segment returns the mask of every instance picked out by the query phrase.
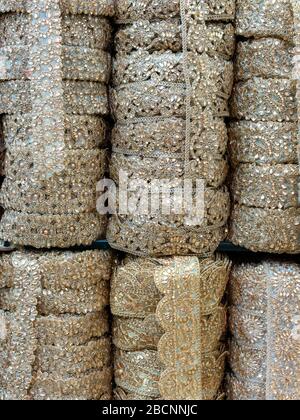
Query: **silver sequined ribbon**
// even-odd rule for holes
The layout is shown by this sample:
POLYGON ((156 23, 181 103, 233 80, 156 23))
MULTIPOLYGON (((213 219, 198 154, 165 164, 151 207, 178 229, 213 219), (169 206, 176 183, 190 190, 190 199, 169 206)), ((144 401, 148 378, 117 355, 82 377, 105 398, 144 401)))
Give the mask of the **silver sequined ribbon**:
POLYGON ((64 139, 65 123, 62 52, 62 20, 60 0, 29 0, 27 4, 27 9, 30 16, 30 43, 29 47, 30 65, 30 89, 32 132, 32 138, 34 165, 34 170, 37 177, 49 179, 53 174, 64 170, 64 139))

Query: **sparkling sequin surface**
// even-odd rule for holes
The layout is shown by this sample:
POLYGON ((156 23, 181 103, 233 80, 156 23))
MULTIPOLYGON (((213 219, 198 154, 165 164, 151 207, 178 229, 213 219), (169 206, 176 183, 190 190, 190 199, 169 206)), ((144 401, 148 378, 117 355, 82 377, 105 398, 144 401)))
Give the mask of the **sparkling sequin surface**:
POLYGON ((100 237, 105 237, 106 217, 98 215, 96 208, 96 183, 104 174, 107 168, 106 137, 106 127, 105 118, 108 113, 107 85, 110 77, 111 61, 109 50, 111 43, 111 25, 108 19, 114 12, 114 2, 110 0, 84 2, 77 0, 34 1, 0 1, 0 30, 1 34, 0 49, 0 112, 3 116, 3 135, 6 152, 4 171, 5 179, 0 197, 1 204, 5 211, 0 227, 0 238, 18 245, 29 245, 38 248, 58 247, 63 248, 81 244, 88 245, 100 237))
MULTIPOLYGON (((180 13, 180 0, 120 0, 116 2, 116 10, 117 18, 121 20, 138 20, 144 18, 148 20, 157 19, 155 18, 163 19, 171 17, 177 17, 180 13)), ((202 3, 208 17, 208 20, 233 20, 235 16, 235 0, 204 0, 202 3)))
POLYGON ((115 362, 116 399, 144 399, 211 400, 217 398, 224 371, 225 354, 221 340, 226 326, 226 308, 221 304, 228 279, 231 265, 227 258, 219 256, 200 260, 196 257, 179 257, 151 260, 141 258, 127 257, 116 270, 112 278, 111 307, 114 315, 113 340, 116 347, 115 362))
POLYGON ((127 173, 130 179, 140 178, 149 183, 154 179, 203 179, 211 200, 205 200, 205 221, 216 219, 213 223, 196 225, 192 230, 185 223, 183 217, 178 216, 175 228, 173 216, 151 215, 142 218, 135 215, 112 217, 108 229, 108 240, 112 247, 137 254, 156 256, 198 254, 215 251, 218 245, 227 234, 227 223, 229 207, 229 194, 223 188, 228 171, 226 152, 227 146, 227 133, 224 118, 229 116, 228 102, 233 87, 233 67, 232 58, 235 48, 234 29, 232 23, 235 11, 235 1, 190 1, 183 4, 180 0, 169 2, 163 1, 120 1, 116 2, 118 28, 115 37, 116 56, 114 61, 111 97, 112 112, 116 122, 112 137, 113 151, 110 166, 111 177, 118 183, 120 169, 127 173))
MULTIPOLYGON (((59 0, 58 3, 62 11, 67 14, 87 14, 103 16, 113 16, 115 12, 114 0, 91 0, 87 1, 83 0, 59 0)), ((31 1, 25 0, 0 0, 0 12, 26 12, 30 9, 30 5, 31 1)))
POLYGON ((299 400, 300 395, 299 390, 300 367, 299 362, 300 355, 299 328, 300 298, 300 269, 299 264, 277 260, 270 260, 260 263, 243 263, 235 265, 231 274, 230 291, 231 304, 230 315, 230 327, 233 338, 231 343, 230 356, 230 362, 233 373, 228 379, 228 398, 234 400, 299 400))
POLYGON ((299 138, 299 121, 296 84, 294 74, 295 54, 297 50, 295 46, 297 30, 297 13, 291 0, 265 0, 258 2, 247 0, 237 0, 237 34, 244 38, 238 43, 236 58, 235 84, 231 101, 231 116, 233 120, 229 128, 229 140, 231 156, 234 171, 231 186, 234 204, 232 213, 229 238, 237 245, 241 245, 253 251, 276 253, 300 253, 300 219, 299 196, 299 165, 297 149, 299 138))
POLYGON ((112 255, 105 251, 67 252, 51 252, 45 253, 17 251, 9 255, 2 255, 0 261, 0 323, 1 327, 0 342, 0 399, 5 400, 92 399, 101 399, 111 395, 111 354, 108 316, 106 309, 109 302, 109 283, 112 265, 112 255))

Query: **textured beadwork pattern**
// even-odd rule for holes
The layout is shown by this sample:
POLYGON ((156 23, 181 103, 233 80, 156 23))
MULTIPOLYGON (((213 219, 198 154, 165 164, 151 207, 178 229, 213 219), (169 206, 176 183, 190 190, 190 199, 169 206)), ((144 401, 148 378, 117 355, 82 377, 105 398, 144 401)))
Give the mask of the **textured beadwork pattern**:
MULTIPOLYGON (((128 21, 136 21, 142 19, 148 20, 157 19, 163 19, 180 16, 180 0, 152 0, 148 1, 134 0, 121 0, 116 2, 116 14, 118 19, 128 21)), ((233 20, 235 16, 235 0, 204 0, 201 5, 198 3, 193 4, 196 13, 204 9, 206 13, 208 20, 233 20)))
POLYGON ((221 302, 227 285, 231 264, 227 258, 219 255, 202 260, 194 257, 178 257, 153 260, 128 256, 117 268, 112 278, 111 299, 111 307, 114 317, 113 340, 117 350, 115 356, 115 379, 117 387, 115 394, 115 399, 142 399, 213 400, 218 397, 218 391, 223 378, 225 358, 221 341, 226 325, 226 310, 221 302))
POLYGON ((158 214, 141 217, 134 215, 112 217, 108 229, 108 240, 112 247, 139 255, 162 256, 194 253, 199 254, 215 251, 219 243, 226 236, 229 204, 229 194, 222 189, 228 172, 227 153, 227 133, 224 118, 229 116, 228 102, 233 87, 233 67, 232 58, 235 47, 234 29, 232 23, 235 11, 235 1, 225 1, 217 2, 208 0, 203 2, 178 0, 170 2, 162 1, 120 1, 116 2, 118 26, 115 39, 116 56, 114 61, 111 97, 112 112, 116 123, 112 136, 113 151, 110 164, 111 177, 120 186, 120 169, 128 174, 130 180, 140 179, 150 184, 153 179, 177 179, 203 180, 206 188, 210 189, 210 201, 205 193, 205 220, 215 218, 215 224, 198 223, 191 230, 180 214, 175 222, 173 215, 166 217, 158 214), (221 201, 216 200, 222 195, 221 201))
POLYGON ((293 14, 291 0, 263 0, 259 1, 247 0, 237 0, 236 10, 237 34, 247 38, 258 37, 258 38, 267 37, 275 37, 290 40, 293 36, 293 14))
POLYGON ((133 254, 150 254, 154 256, 196 254, 208 252, 212 252, 216 249, 226 233, 225 226, 230 210, 230 204, 227 190, 222 189, 218 190, 208 189, 205 193, 205 201, 207 205, 204 209, 204 218, 206 227, 200 230, 192 227, 188 228, 183 228, 185 215, 180 215, 172 214, 169 216, 162 216, 158 213, 153 215, 113 216, 109 225, 107 234, 109 239, 113 244, 117 243, 119 248, 126 249, 128 242, 130 242, 130 249, 133 254))
POLYGON ((251 207, 275 209, 284 209, 293 207, 297 207, 298 197, 298 183, 299 169, 298 165, 259 165, 241 164, 235 172, 232 182, 234 200, 245 206, 251 207))
POLYGON ((49 179, 40 179, 39 175, 39 171, 35 171, 36 167, 31 167, 31 158, 30 153, 11 154, 7 150, 5 162, 6 173, 9 174, 4 180, 1 191, 0 198, 0 202, 4 208, 9 208, 19 212, 32 213, 49 214, 54 213, 58 215, 94 212, 96 197, 95 183, 104 176, 104 169, 106 166, 106 152, 95 149, 87 152, 82 156, 82 151, 74 151, 70 153, 69 160, 64 160, 64 169, 60 174, 56 174, 49 179), (86 174, 83 180, 82 173, 86 174))
MULTIPOLYGON (((300 167, 300 6, 298 1, 292 0, 293 13, 294 17, 294 42, 295 46, 293 60, 293 78, 296 83, 296 98, 297 106, 298 124, 297 128, 298 150, 298 157, 299 169, 300 167)), ((300 182, 298 185, 299 201, 300 203, 300 182)))
MULTIPOLYGON (((62 84, 63 91, 62 100, 62 105, 67 109, 69 114, 90 115, 108 115, 107 93, 107 89, 105 85, 96 82, 80 81, 63 81, 62 84)), ((1 103, 0 108, 0 112, 6 114, 32 113, 32 104, 27 99, 30 95, 30 82, 24 81, 10 81, 8 82, 0 82, 0 97, 1 103)), ((47 136, 39 139, 43 146, 47 136)), ((60 147, 63 151, 64 144, 63 142, 60 147)))
POLYGON ((231 163, 236 167, 240 164, 248 163, 251 164, 297 164, 297 124, 289 122, 262 122, 256 123, 249 121, 230 122, 229 129, 229 146, 231 159, 231 163))
POLYGON ((284 253, 298 254, 300 250, 299 239, 300 221, 298 208, 277 209, 259 208, 255 208, 239 205, 235 205, 231 215, 232 219, 230 234, 231 239, 236 243, 255 252, 268 252, 277 254, 284 253))
POLYGON ((293 55, 292 46, 282 40, 274 38, 264 38, 262 39, 256 39, 249 41, 239 42, 237 48, 237 57, 236 62, 237 72, 235 76, 237 80, 245 80, 250 79, 256 76, 268 78, 289 78, 292 70, 292 61, 293 55))
MULTIPOLYGON (((87 15, 63 15, 61 17, 61 37, 64 48, 72 47, 85 48, 89 48, 93 50, 98 50, 99 54, 103 50, 109 50, 112 38, 111 33, 112 31, 110 22, 104 18, 87 15)), ((28 31, 30 23, 30 14, 20 13, 9 13, 0 15, 0 27, 2 36, 0 43, 0 48, 23 47, 30 45, 30 31, 28 31)))
POLYGON ((57 247, 64 248, 83 244, 88 245, 105 234, 106 218, 96 213, 96 185, 98 180, 104 176, 107 168, 107 126, 104 118, 108 115, 107 85, 110 77, 111 60, 109 52, 112 30, 109 20, 104 18, 114 13, 114 2, 110 0, 99 0, 86 3, 78 0, 34 0, 19 2, 10 1, 0 3, 0 68, 0 112, 3 116, 3 136, 6 153, 4 168, 4 182, 0 200, 5 211, 0 228, 0 238, 18 245, 29 245, 38 248, 57 247))
MULTIPOLYGON (((63 58, 62 61, 64 77, 68 80, 85 80, 96 81, 104 83, 108 82, 110 71, 110 55, 106 52, 93 49, 76 47, 64 47, 62 53, 63 58)), ((1 72, 0 79, 3 80, 28 79, 30 76, 30 70, 28 52, 26 47, 14 48, 16 47, 10 47, 6 48, 1 48, 0 53, 4 62, 4 68, 1 64, 1 72)))
POLYGON ((112 255, 106 251, 66 252, 53 252, 45 253, 16 251, 9 255, 1 255, 0 264, 1 271, 0 288, 0 400, 101 399, 111 395, 111 344, 108 336, 109 324, 106 308, 109 302, 109 283, 112 265, 112 255))
MULTIPOLYGON (((96 116, 91 116, 85 115, 81 116, 77 115, 65 115, 65 120, 64 124, 65 128, 65 134, 64 139, 66 149, 73 151, 80 150, 80 151, 93 149, 104 148, 106 145, 106 124, 103 118, 96 116)), ((24 152, 32 147, 38 148, 38 144, 32 142, 31 134, 32 130, 30 123, 30 114, 13 114, 3 116, 3 135, 5 139, 5 143, 6 149, 11 150, 23 148, 24 152)))
MULTIPOLYGON (((103 16, 113 16, 115 12, 114 4, 114 0, 89 0, 88 2, 84 0, 59 0, 59 5, 63 12, 67 14, 89 14, 103 16)), ((25 0, 0 0, 0 12, 28 12, 30 5, 31 1, 25 0)))
POLYGON ((300 368, 299 364, 300 348, 299 334, 300 292, 300 268, 298 263, 273 260, 256 263, 241 263, 234 266, 231 276, 230 291, 231 306, 230 313, 230 327, 233 338, 231 344, 230 359, 232 374, 228 380, 228 395, 231 400, 299 400, 299 386, 300 368))
MULTIPOLYGON (((109 22, 102 18, 87 16, 69 16, 62 16, 60 31, 62 42, 62 66, 65 79, 76 80, 83 80, 100 81, 106 84, 109 76, 110 64, 110 55, 105 51, 109 46, 111 39, 111 30, 109 22)), ((7 80, 30 79, 32 75, 32 63, 30 60, 31 48, 30 27, 31 23, 29 14, 18 14, 13 13, 9 14, 0 15, 0 30, 1 34, 0 49, 0 61, 1 65, 0 80, 7 80)))
MULTIPOLYGON (((127 156, 117 152, 112 154, 110 162, 110 174, 112 179, 118 182, 119 178, 119 172, 120 168, 128 174, 128 180, 134 179, 135 177, 141 179, 161 179, 172 180, 172 178, 177 179, 182 179, 184 176, 184 171, 181 160, 169 158, 166 166, 166 158, 158 156, 155 160, 151 157, 144 157, 137 155, 127 156)), ((191 170, 191 174, 190 179, 204 179, 206 182, 207 188, 211 187, 216 188, 221 187, 225 180, 228 172, 228 165, 226 159, 220 156, 220 160, 205 160, 196 162, 195 165, 190 164, 191 170)), ((215 189, 215 195, 217 192, 215 189)))
POLYGON ((3 240, 25 246, 31 246, 37 248, 65 248, 67 243, 69 247, 84 245, 90 245, 99 236, 104 238, 108 221, 105 218, 99 217, 97 212, 65 215, 42 215, 38 213, 29 214, 12 210, 5 211, 1 223, 0 235, 3 240), (95 232, 98 233, 96 237, 95 232))
POLYGON ((232 198, 234 202, 229 237, 232 242, 254 251, 277 253, 300 253, 300 212, 298 194, 299 185, 298 134, 299 117, 296 97, 297 92, 294 74, 294 65, 297 61, 294 33, 297 34, 297 12, 293 8, 292 0, 277 0, 256 2, 238 0, 237 5, 237 33, 244 38, 237 44, 235 84, 231 101, 231 117, 235 120, 230 123, 229 132, 229 146, 234 172, 231 179, 232 198))
POLYGON ((255 77, 247 82, 238 82, 234 89, 232 103, 232 118, 250 120, 255 122, 262 121, 272 121, 276 122, 291 121, 296 121, 297 116, 296 112, 295 93, 295 86, 292 80, 278 79, 269 79, 267 80, 255 77))
MULTIPOLYGON (((121 26, 117 32, 115 38, 115 47, 119 55, 132 53, 135 50, 144 49, 151 52, 158 51, 156 50, 178 52, 182 51, 182 44, 181 25, 180 21, 177 17, 176 19, 161 20, 152 22, 145 20, 138 20, 131 25, 121 26)), ((235 45, 234 28, 232 24, 216 23, 208 23, 201 34, 201 36, 189 36, 188 41, 192 49, 201 53, 205 51, 209 56, 213 56, 217 54, 227 59, 231 58, 234 52, 235 45)))
MULTIPOLYGON (((185 125, 185 121, 170 117, 160 121, 145 121, 128 123, 128 125, 116 124, 112 134, 113 138, 114 151, 126 151, 130 154, 137 155, 142 154, 146 157, 159 157, 159 153, 165 154, 166 156, 170 153, 175 156, 184 153, 185 125), (168 128, 172 126, 172 132, 168 128)), ((217 156, 224 156, 226 150, 227 140, 227 133, 225 124, 222 118, 213 118, 208 115, 203 115, 203 118, 191 122, 191 128, 190 151, 195 166, 197 166, 197 159, 201 162, 208 160, 209 154, 212 153, 217 156)))

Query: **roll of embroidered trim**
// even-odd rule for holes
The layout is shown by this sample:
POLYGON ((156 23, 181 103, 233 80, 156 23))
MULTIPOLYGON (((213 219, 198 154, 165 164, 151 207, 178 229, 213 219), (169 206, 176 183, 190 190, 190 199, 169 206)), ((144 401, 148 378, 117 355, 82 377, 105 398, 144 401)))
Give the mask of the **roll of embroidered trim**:
POLYGON ((112 247, 131 253, 144 256, 164 256, 212 253, 226 236, 229 207, 229 193, 223 188, 228 171, 226 155, 227 143, 227 132, 224 118, 228 115, 228 100, 231 94, 233 79, 233 69, 232 58, 235 47, 234 27, 231 22, 234 18, 234 1, 220 1, 217 8, 213 1, 208 0, 204 2, 179 0, 170 2, 160 1, 141 2, 139 1, 116 1, 118 27, 115 39, 116 55, 113 70, 113 86, 111 92, 112 110, 116 123, 112 136, 113 151, 110 166, 111 176, 121 192, 126 177, 130 193, 129 201, 140 203, 149 200, 148 212, 139 207, 124 209, 123 202, 119 202, 118 214, 112 218, 108 230, 108 239, 112 247), (176 190, 180 194, 186 185, 185 181, 190 182, 193 199, 196 195, 196 185, 203 185, 201 204, 187 206, 178 210, 178 200, 174 199, 174 187, 169 188, 173 205, 168 214, 159 202, 160 212, 153 212, 153 183, 161 191, 175 180, 179 181, 176 190), (130 187, 137 182, 143 185, 138 192, 130 187), (197 218, 194 211, 204 208, 203 214, 197 218), (141 198, 141 193, 148 195, 141 198))
POLYGON ((262 1, 259 5, 255 2, 238 0, 237 5, 237 33, 245 38, 238 43, 236 61, 236 80, 231 103, 231 115, 234 120, 229 127, 229 138, 231 157, 234 170, 231 187, 234 204, 231 219, 230 238, 234 243, 255 251, 278 253, 300 253, 300 212, 298 194, 299 161, 297 151, 299 127, 299 120, 294 67, 297 38, 297 13, 292 0, 262 1))
POLYGON ((14 252, 9 255, 2 255, 0 261, 0 396, 0 400, 67 400, 106 399, 111 397, 111 382, 112 378, 111 359, 111 346, 109 332, 109 321, 106 307, 109 303, 109 283, 112 266, 112 254, 106 251, 67 252, 14 252))
POLYGON ((4 170, 5 180, 0 196, 0 201, 5 210, 0 227, 0 238, 19 245, 27 245, 39 248, 57 247, 62 248, 83 244, 88 245, 105 234, 107 219, 96 212, 96 183, 103 176, 107 168, 106 148, 107 130, 105 119, 108 112, 107 86, 110 75, 110 64, 111 25, 107 18, 114 13, 114 2, 110 0, 83 2, 78 0, 32 1, 0 1, 0 97, 4 144, 6 151, 4 170))
POLYGON ((299 380, 300 376, 299 356, 300 352, 299 318, 300 310, 300 267, 298 263, 273 259, 261 262, 236 264, 232 270, 230 288, 230 298, 231 302, 230 315, 230 327, 232 335, 230 358, 232 374, 228 379, 228 397, 232 400, 299 400, 300 394, 299 380))
POLYGON ((226 326, 226 310, 222 303, 225 289, 228 281, 231 264, 226 257, 219 255, 205 259, 194 257, 177 257, 153 260, 128 256, 122 264, 118 266, 113 276, 111 294, 111 308, 114 316, 113 331, 113 340, 117 349, 115 355, 115 380, 117 387, 115 391, 115 399, 212 400, 221 397, 219 392, 224 373, 225 361, 225 347, 222 341, 226 326))

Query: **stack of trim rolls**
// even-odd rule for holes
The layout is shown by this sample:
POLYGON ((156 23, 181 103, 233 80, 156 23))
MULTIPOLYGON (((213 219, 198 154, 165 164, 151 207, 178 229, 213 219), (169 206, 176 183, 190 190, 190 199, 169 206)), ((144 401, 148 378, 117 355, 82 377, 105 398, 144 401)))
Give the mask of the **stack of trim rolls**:
POLYGON ((38 0, 27 1, 0 1, 0 29, 1 33, 0 50, 0 112, 3 116, 3 128, 6 151, 5 166, 5 179, 1 193, 1 203, 5 210, 0 229, 0 238, 21 245, 29 245, 37 248, 66 247, 83 244, 87 245, 105 234, 106 218, 96 213, 96 183, 103 176, 106 169, 106 126, 105 117, 108 112, 107 85, 110 75, 111 59, 108 51, 111 41, 111 25, 106 17, 114 13, 113 0, 82 1, 76 0, 45 0, 42 5, 38 0))
POLYGON ((251 250, 275 253, 300 253, 299 237, 300 233, 300 211, 298 199, 298 182, 299 170, 297 150, 298 132, 298 122, 296 94, 296 82, 293 77, 294 33, 294 18, 291 0, 264 1, 238 0, 237 5, 237 34, 243 37, 237 48, 236 71, 236 81, 232 102, 232 116, 236 121, 230 125, 230 143, 232 163, 235 170, 233 177, 232 190, 234 205, 232 216, 230 237, 235 244, 241 245, 251 250))
POLYGON ((136 257, 127 257, 116 270, 112 280, 111 301, 111 308, 114 316, 113 339, 116 347, 115 364, 116 399, 133 400, 137 399, 190 400, 212 400, 223 397, 220 388, 224 375, 226 352, 222 341, 226 326, 226 310, 222 303, 229 276, 231 264, 227 258, 219 255, 203 259, 196 257, 180 257, 152 260, 136 257))
MULTIPOLYGON (((108 231, 108 239, 112 247, 136 254, 158 256, 213 252, 226 235, 226 228, 229 211, 229 195, 223 185, 228 171, 226 156, 227 132, 223 117, 228 116, 228 99, 231 94, 233 73, 232 58, 234 50, 234 29, 231 23, 235 15, 235 1, 229 0, 220 1, 218 6, 211 0, 200 2, 193 0, 188 3, 180 0, 172 1, 154 1, 144 2, 128 0, 116 1, 118 28, 115 40, 116 53, 113 76, 112 105, 116 125, 112 135, 113 151, 110 167, 111 178, 120 186, 120 169, 127 174, 127 182, 140 186, 142 193, 154 179, 165 185, 169 182, 171 192, 186 179, 193 181, 204 180, 204 221, 189 224, 190 212, 163 214, 161 208, 142 213, 121 211, 111 219, 108 231)), ((138 188, 130 197, 132 201, 140 201, 138 188)), ((171 194, 171 202, 177 199, 171 194)))
POLYGON ((53 252, 43 253, 17 251, 9 255, 2 255, 0 261, 1 270, 0 277, 0 400, 62 400, 87 400, 111 399, 112 370, 111 363, 111 349, 108 314, 105 309, 109 303, 109 283, 112 265, 112 255, 107 251, 65 252, 53 252))
POLYGON ((300 352, 300 321, 299 317, 300 309, 300 265, 289 261, 275 260, 268 260, 263 262, 249 262, 236 264, 232 270, 230 288, 231 307, 230 312, 230 328, 233 337, 230 352, 230 362, 233 373, 229 379, 228 388, 228 398, 232 400, 299 400, 300 396, 299 378, 300 374, 299 356, 300 352))

